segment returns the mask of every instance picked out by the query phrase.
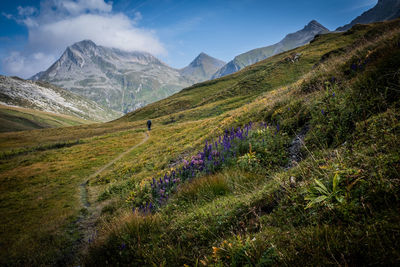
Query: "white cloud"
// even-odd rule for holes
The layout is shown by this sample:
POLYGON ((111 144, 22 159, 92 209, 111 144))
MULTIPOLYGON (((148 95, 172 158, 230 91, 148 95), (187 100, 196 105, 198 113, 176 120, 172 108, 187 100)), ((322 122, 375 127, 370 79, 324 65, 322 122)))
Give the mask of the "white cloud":
POLYGON ((56 59, 55 55, 50 54, 46 54, 39 52, 28 55, 24 55, 19 52, 15 51, 10 53, 10 56, 4 59, 2 63, 5 70, 9 75, 13 75, 21 77, 26 78, 30 77, 35 74, 41 70, 47 69, 56 59))
POLYGON ((2 14, 5 18, 9 19, 13 19, 13 16, 10 14, 8 14, 4 12, 2 12, 2 14))
POLYGON ((29 36, 27 45, 23 52, 15 51, 8 57, 2 61, 2 68, 7 71, 9 75, 17 75, 25 78, 29 77, 38 72, 47 69, 62 53, 66 47, 82 40, 89 39, 100 45, 118 48, 127 51, 145 51, 156 55, 167 54, 163 45, 158 39, 154 31, 147 29, 138 27, 138 23, 143 16, 137 11, 133 18, 129 17, 122 13, 118 13, 112 12, 112 2, 107 3, 102 0, 42 0, 40 10, 30 7, 18 7, 18 17, 11 17, 19 23, 27 27, 29 36))
POLYGON ((37 11, 37 9, 33 7, 27 6, 28 7, 24 7, 19 6, 17 7, 18 13, 18 15, 23 16, 29 16, 34 15, 37 11))
POLYGON ((351 12, 357 10, 363 9, 370 8, 376 5, 378 1, 376 0, 364 0, 349 7, 341 11, 344 12, 351 12))
POLYGON ((111 12, 112 8, 112 4, 106 3, 102 0, 79 0, 77 1, 64 1, 61 3, 66 10, 72 14, 78 14, 83 12, 87 10, 91 11, 110 12, 111 12))
POLYGON ((58 47, 65 47, 71 44, 85 39, 89 39, 100 45, 117 48, 128 51, 133 51, 137 50, 146 51, 155 54, 161 54, 165 52, 163 47, 155 36, 152 31, 141 29, 134 26, 130 18, 122 14, 108 14, 104 15, 94 14, 83 14, 79 16, 68 18, 55 22, 31 28, 29 34, 29 42, 36 47, 45 46, 55 49, 58 47))

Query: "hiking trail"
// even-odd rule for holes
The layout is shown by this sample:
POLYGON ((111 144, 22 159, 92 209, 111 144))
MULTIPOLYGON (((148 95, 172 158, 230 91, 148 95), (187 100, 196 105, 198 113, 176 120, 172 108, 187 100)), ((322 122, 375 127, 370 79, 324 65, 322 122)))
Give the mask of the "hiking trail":
POLYGON ((82 208, 86 210, 86 212, 81 214, 76 222, 80 233, 83 235, 79 242, 79 250, 84 251, 89 243, 96 237, 96 223, 101 213, 101 209, 96 207, 92 206, 89 200, 88 187, 90 180, 96 177, 115 163, 131 152, 136 148, 145 143, 149 139, 149 135, 146 131, 144 138, 137 144, 131 147, 127 150, 121 153, 106 164, 102 166, 95 172, 88 177, 80 186, 80 200, 82 208))

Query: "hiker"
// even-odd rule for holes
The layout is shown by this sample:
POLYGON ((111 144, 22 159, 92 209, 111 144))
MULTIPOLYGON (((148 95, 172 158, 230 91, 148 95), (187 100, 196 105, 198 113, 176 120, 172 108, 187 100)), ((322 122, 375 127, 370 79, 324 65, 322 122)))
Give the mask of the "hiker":
POLYGON ((149 120, 147 121, 147 125, 149 132, 151 129, 151 124, 152 124, 151 120, 149 120))

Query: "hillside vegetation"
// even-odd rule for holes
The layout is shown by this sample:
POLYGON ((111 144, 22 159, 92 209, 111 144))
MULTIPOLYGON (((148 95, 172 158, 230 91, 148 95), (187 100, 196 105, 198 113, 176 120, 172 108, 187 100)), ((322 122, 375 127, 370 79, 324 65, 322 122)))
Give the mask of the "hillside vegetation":
POLYGON ((0 104, 0 132, 7 132, 28 130, 37 129, 59 127, 72 126, 76 125, 93 123, 92 121, 86 120, 71 116, 46 112, 23 108, 5 106, 0 104))
POLYGON ((168 98, 149 105, 110 123, 41 130, 0 135, 1 167, 0 171, 1 221, 1 263, 12 265, 82 264, 104 266, 194 266, 369 265, 398 265, 400 261, 399 186, 400 156, 398 149, 400 143, 399 104, 400 20, 356 26, 346 33, 331 33, 317 36, 311 44, 274 56, 226 77, 192 86, 168 98), (99 168, 136 144, 132 151, 95 177, 90 176, 99 168), (143 143, 145 122, 151 117, 154 127, 148 140, 143 143))

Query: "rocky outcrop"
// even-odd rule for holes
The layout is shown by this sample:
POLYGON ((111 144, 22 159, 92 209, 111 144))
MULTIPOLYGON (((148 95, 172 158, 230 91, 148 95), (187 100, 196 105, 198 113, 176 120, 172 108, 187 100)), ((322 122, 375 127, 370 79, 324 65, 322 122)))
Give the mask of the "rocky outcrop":
POLYGON ((0 103, 4 105, 26 108, 60 114, 69 115, 83 119, 94 121, 108 121, 120 117, 122 114, 101 106, 94 102, 55 86, 47 83, 29 81, 16 77, 9 77, 0 75, 0 103))

